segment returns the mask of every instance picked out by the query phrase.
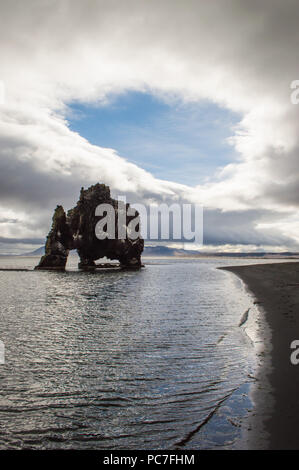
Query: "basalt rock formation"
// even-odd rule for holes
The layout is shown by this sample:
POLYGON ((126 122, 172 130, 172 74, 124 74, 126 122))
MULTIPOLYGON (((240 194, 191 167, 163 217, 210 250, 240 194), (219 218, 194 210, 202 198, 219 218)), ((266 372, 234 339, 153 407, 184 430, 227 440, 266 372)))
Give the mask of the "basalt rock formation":
MULTIPOLYGON (((141 256, 144 246, 144 240, 140 237, 139 213, 131 209, 129 205, 111 198, 109 186, 97 183, 86 190, 81 189, 79 200, 74 208, 68 211, 67 216, 62 206, 57 206, 54 212, 51 229, 47 237, 44 254, 35 269, 45 269, 64 270, 70 250, 76 249, 80 259, 79 268, 86 270, 92 270, 96 269, 95 261, 106 256, 109 260, 118 260, 122 268, 141 268, 141 256), (99 238, 96 229, 98 222, 108 220, 106 211, 100 215, 96 215, 96 208, 105 203, 114 209, 114 216, 110 219, 110 229, 112 224, 116 238, 99 238), (129 226, 135 221, 135 236, 129 226)), ((107 224, 103 225, 100 229, 107 228, 107 224)))

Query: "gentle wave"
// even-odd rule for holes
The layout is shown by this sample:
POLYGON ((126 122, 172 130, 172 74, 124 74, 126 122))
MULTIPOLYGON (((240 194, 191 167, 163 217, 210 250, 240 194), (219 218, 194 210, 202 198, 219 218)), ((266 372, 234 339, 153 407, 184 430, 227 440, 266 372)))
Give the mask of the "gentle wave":
POLYGON ((240 313, 250 307, 250 299, 240 288, 233 277, 216 269, 220 261, 183 261, 171 260, 166 263, 158 261, 140 272, 113 272, 108 275, 73 272, 0 272, 0 296, 1 314, 0 337, 5 343, 7 362, 0 369, 1 390, 0 395, 0 448, 24 449, 95 448, 123 449, 128 448, 173 448, 191 445, 194 434, 198 434, 196 444, 198 448, 222 445, 236 437, 237 430, 232 430, 221 439, 210 434, 201 440, 200 432, 219 412, 223 397, 230 396, 232 390, 247 382, 254 363, 253 349, 239 329, 240 313))

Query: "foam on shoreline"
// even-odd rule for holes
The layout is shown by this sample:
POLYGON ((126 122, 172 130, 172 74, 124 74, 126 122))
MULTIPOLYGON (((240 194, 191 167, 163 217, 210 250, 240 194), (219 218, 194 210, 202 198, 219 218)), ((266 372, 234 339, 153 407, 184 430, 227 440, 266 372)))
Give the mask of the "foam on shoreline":
POLYGON ((245 423, 243 447, 253 449, 298 449, 299 445, 298 433, 299 415, 299 402, 298 398, 299 380, 299 368, 291 364, 290 357, 291 352, 290 345, 293 340, 299 338, 299 320, 296 309, 299 304, 299 291, 298 287, 299 273, 299 263, 284 263, 226 267, 225 270, 230 271, 239 276, 255 296, 257 305, 260 312, 259 329, 261 348, 258 354, 259 360, 259 366, 255 383, 250 392, 254 405, 254 411, 250 413, 245 423))

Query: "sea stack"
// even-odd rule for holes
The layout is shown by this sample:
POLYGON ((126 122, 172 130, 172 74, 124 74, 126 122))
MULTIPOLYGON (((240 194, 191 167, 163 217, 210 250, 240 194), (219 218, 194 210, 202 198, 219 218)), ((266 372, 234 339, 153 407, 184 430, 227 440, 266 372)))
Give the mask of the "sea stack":
POLYGON ((69 210, 66 216, 63 206, 56 206, 52 220, 52 226, 47 238, 45 246, 45 254, 35 269, 44 270, 64 270, 70 250, 76 249, 80 259, 79 268, 88 271, 96 269, 95 261, 106 256, 109 260, 119 260, 121 268, 133 268, 137 269, 142 266, 141 257, 144 246, 144 242, 139 233, 137 238, 130 238, 128 228, 129 223, 134 219, 139 216, 138 212, 133 210, 129 205, 111 198, 109 186, 97 183, 85 190, 81 188, 80 197, 75 207, 69 210), (96 236, 95 228, 101 217, 95 215, 96 209, 100 204, 107 204, 113 207, 115 214, 115 240, 110 238, 100 239, 96 236), (118 235, 124 233, 125 228, 126 237, 118 235), (130 214, 134 213, 134 216, 127 214, 130 208, 130 214), (123 217, 118 217, 121 210, 123 217), (125 226, 120 226, 120 219, 125 226))

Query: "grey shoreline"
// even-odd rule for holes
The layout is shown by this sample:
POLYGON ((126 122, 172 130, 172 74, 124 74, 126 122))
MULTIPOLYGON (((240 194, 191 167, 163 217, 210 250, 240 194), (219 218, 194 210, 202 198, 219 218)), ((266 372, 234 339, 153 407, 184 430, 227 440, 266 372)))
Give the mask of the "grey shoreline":
POLYGON ((261 359, 251 397, 254 404, 254 408, 245 422, 245 436, 243 440, 243 447, 250 449, 299 449, 299 366, 291 363, 290 356, 293 351, 290 347, 292 341, 299 340, 299 263, 295 262, 279 263, 239 266, 220 268, 233 273, 240 277, 253 294, 267 325, 260 325, 259 332, 263 347, 263 351, 258 355, 261 359))

